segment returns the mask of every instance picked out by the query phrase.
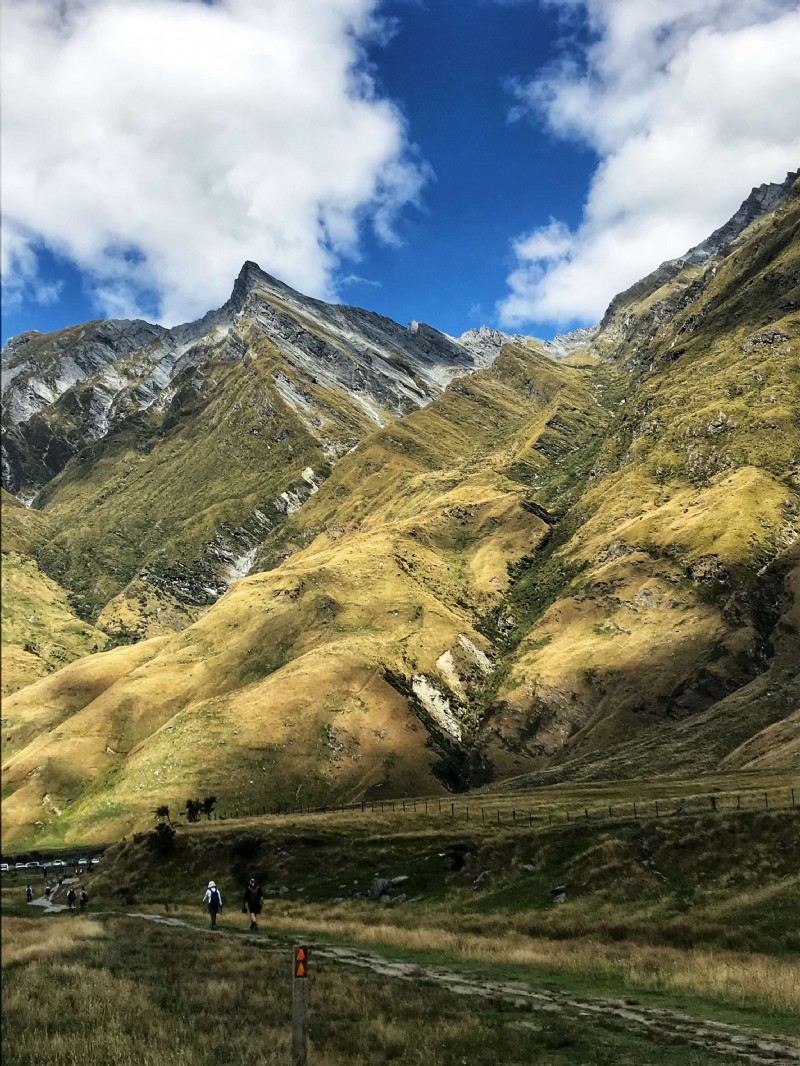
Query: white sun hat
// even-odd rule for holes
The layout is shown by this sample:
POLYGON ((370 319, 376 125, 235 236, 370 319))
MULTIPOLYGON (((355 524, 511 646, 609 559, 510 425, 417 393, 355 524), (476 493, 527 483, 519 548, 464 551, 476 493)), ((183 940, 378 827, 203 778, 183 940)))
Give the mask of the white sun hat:
POLYGON ((215 882, 213 880, 209 882, 208 887, 209 889, 214 888, 216 888, 215 882))

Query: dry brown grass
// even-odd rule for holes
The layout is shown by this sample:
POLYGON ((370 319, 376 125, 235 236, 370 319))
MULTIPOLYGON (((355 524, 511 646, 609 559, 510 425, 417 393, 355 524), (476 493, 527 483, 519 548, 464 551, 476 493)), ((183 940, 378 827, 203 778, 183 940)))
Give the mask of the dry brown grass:
POLYGON ((517 930, 493 935, 466 933, 430 924, 418 925, 418 916, 412 916, 410 926, 394 921, 366 922, 350 919, 325 908, 287 908, 287 914, 268 917, 270 927, 282 931, 302 931, 417 952, 440 953, 459 960, 528 967, 621 980, 632 986, 707 996, 728 1002, 752 1005, 772 1010, 800 1011, 800 971, 795 962, 777 960, 766 955, 724 951, 686 950, 629 943, 611 944, 588 938, 569 940, 525 936, 517 930))
POLYGON ((2 960, 4 966, 70 951, 78 942, 105 935, 103 927, 98 921, 85 918, 66 918, 56 922, 45 922, 40 917, 32 918, 4 917, 0 921, 0 933, 3 945, 2 960))
MULTIPOLYGON (((128 919, 109 921, 108 936, 69 942, 57 927, 79 925, 78 921, 54 917, 37 919, 46 937, 54 937, 51 954, 9 962, 4 951, 4 1066, 284 1066, 289 1060, 290 1002, 289 951, 255 950, 237 939, 178 929, 165 929, 128 919)), ((310 1062, 317 1066, 370 1066, 394 1062, 409 1066, 528 1066, 642 1066, 730 1066, 731 1059, 584 1019, 579 1027, 567 1018, 531 1014, 500 1002, 466 1001, 446 988, 348 972, 333 964, 314 961, 311 982, 310 1062)), ((28 920, 20 918, 8 925, 6 946, 41 939, 28 920)))

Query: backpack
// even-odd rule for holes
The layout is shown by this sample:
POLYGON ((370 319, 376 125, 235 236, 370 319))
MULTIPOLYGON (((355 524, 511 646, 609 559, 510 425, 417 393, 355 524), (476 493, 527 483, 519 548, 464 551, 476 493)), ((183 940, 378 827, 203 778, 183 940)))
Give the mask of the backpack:
POLYGON ((212 910, 221 910, 221 897, 218 889, 215 888, 210 890, 209 905, 212 910))

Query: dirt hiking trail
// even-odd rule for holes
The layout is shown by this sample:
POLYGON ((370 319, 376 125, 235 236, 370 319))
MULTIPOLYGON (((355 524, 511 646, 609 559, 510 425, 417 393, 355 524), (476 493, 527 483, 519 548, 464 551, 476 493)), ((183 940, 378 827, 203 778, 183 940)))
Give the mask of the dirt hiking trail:
MULTIPOLYGON (((800 1041, 784 1035, 768 1035, 729 1024, 705 1020, 678 1011, 644 1006, 631 1000, 590 997, 581 998, 551 989, 534 988, 522 982, 489 979, 480 975, 460 972, 433 965, 423 965, 388 958, 372 950, 318 943, 306 938, 315 958, 362 969, 390 978, 437 984, 456 994, 506 1002, 538 1011, 568 1015, 646 1033, 656 1042, 661 1036, 667 1042, 684 1041, 695 1047, 733 1056, 754 1066, 798 1066, 800 1062, 800 1041)), ((264 933, 257 934, 201 928, 183 919, 135 911, 126 916, 208 935, 229 937, 274 953, 286 953, 291 940, 264 933)), ((521 1020, 520 1025, 534 1024, 521 1020)))

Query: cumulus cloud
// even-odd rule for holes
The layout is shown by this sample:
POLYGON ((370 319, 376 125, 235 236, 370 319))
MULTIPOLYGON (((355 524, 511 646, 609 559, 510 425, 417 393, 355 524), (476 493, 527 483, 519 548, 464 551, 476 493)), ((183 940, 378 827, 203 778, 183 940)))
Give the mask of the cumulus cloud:
POLYGON ((512 242, 516 266, 508 278, 509 292, 497 307, 502 322, 510 327, 533 321, 566 325, 598 321, 611 298, 667 259, 679 256, 729 218, 753 186, 782 179, 800 164, 800 6, 793 0, 547 0, 565 16, 580 11, 588 20, 592 42, 582 54, 574 49, 551 68, 516 86, 516 117, 523 111, 543 117, 553 134, 589 145, 599 156, 579 227, 573 230, 554 218, 512 242))
POLYGON ((43 244, 75 262, 89 277, 104 313, 129 315, 154 302, 161 320, 170 323, 194 317, 225 298, 242 263, 251 258, 280 278, 314 295, 331 295, 335 273, 344 256, 356 258, 363 227, 370 224, 381 239, 391 242, 397 211, 417 198, 426 173, 409 145, 404 120, 394 105, 378 95, 363 53, 364 42, 385 30, 375 16, 376 0, 28 0, 3 0, 2 139, 3 276, 10 298, 37 294, 37 248, 43 244))

